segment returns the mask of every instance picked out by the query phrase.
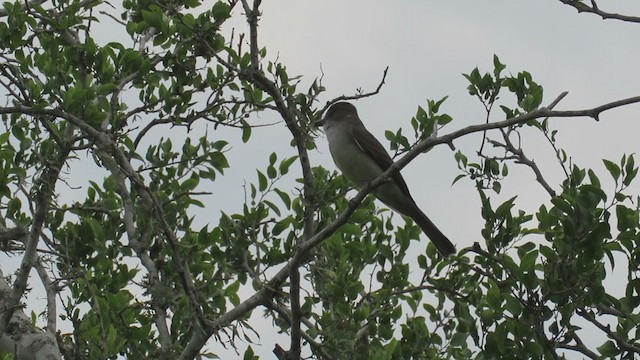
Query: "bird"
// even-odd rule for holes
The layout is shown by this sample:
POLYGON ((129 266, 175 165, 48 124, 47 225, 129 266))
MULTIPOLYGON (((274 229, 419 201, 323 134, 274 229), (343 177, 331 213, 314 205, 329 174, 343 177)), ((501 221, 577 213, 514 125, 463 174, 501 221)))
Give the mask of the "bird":
MULTIPOLYGON (((332 104, 328 109, 322 119, 316 122, 317 126, 322 126, 328 142, 330 152, 335 164, 345 177, 358 187, 363 187, 383 174, 394 162, 380 142, 368 131, 359 117, 355 105, 343 101, 332 104)), ((374 196, 393 210, 412 219, 434 244, 441 255, 448 257, 456 252, 455 246, 438 228, 418 206, 410 194, 408 187, 400 172, 396 171, 390 175, 390 181, 385 182, 373 191, 374 196)))

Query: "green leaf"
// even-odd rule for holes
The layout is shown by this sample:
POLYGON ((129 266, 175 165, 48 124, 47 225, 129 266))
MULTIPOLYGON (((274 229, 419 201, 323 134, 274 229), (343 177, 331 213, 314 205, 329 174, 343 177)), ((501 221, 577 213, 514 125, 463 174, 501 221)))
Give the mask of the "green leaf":
POLYGON ((259 357, 255 355, 253 350, 251 346, 248 346, 244 353, 243 359, 246 360, 257 360, 258 358, 259 357))
POLYGON ((524 272, 529 272, 534 270, 534 266, 535 266, 538 255, 538 250, 534 250, 524 255, 521 259, 520 269, 524 272))
POLYGON ((451 185, 453 185, 458 181, 461 179, 466 177, 468 175, 464 174, 459 174, 461 175, 456 176, 453 181, 451 185))
POLYGON ((347 223, 340 227, 340 231, 344 232, 346 235, 353 236, 359 236, 362 234, 362 230, 360 226, 353 224, 347 223))
POLYGON ((274 190, 280 198, 282 202, 283 202, 287 209, 290 209, 291 207, 291 200, 289 195, 285 192, 277 188, 274 189, 274 190))
POLYGON ((280 221, 276 222, 272 229, 272 233, 275 237, 279 235, 285 230, 289 227, 292 222, 292 218, 291 217, 287 217, 280 221))
POLYGON ((143 20, 149 25, 159 30, 162 26, 162 13, 145 10, 142 10, 141 12, 143 20))
POLYGON ((261 172, 258 170, 257 169, 259 183, 259 187, 258 188, 260 192, 264 192, 267 188, 267 184, 268 185, 266 176, 261 172))
POLYGON ((16 213, 20 211, 22 205, 21 202, 19 198, 15 197, 10 199, 7 205, 7 215, 12 217, 11 218, 13 219, 16 213))
POLYGON ((509 214, 511 209, 513 208, 515 199, 518 197, 514 196, 499 206, 495 211, 496 215, 501 218, 504 217, 509 214))
POLYGON ((525 344, 525 348, 527 352, 527 357, 532 358, 539 358, 543 355, 544 351, 542 345, 536 342, 528 342, 525 344))
POLYGON ((227 295, 237 293, 240 285, 240 282, 238 281, 234 281, 236 282, 232 282, 225 290, 225 295, 227 295))
POLYGON ((204 353, 200 355, 202 356, 209 359, 220 359, 220 357, 213 353, 207 352, 209 353, 204 353))
POLYGON ((506 297, 505 298, 505 309, 511 313, 514 317, 518 317, 522 312, 523 310, 523 306, 520 301, 512 296, 508 296, 506 297))
POLYGON ((617 229, 622 232, 628 230, 635 229, 639 222, 639 215, 637 211, 628 208, 623 205, 618 204, 616 207, 617 229))
POLYGON ((619 354, 620 352, 613 341, 609 340, 602 345, 596 348, 599 351, 603 358, 612 358, 619 354))
POLYGON ((566 214, 571 214, 573 213, 573 209, 571 204, 565 199, 561 197, 555 197, 551 199, 552 204, 557 208, 562 211, 566 214))
POLYGON ((488 305, 493 309, 500 309, 502 301, 500 294, 500 290, 497 284, 492 280, 488 280, 489 287, 487 291, 486 300, 488 305))
POLYGON ((271 165, 270 164, 267 168, 267 174, 270 180, 271 179, 275 179, 277 176, 277 172, 275 168, 271 165))
POLYGON ((118 84, 108 83, 106 84, 102 84, 98 86, 98 88, 97 93, 101 95, 106 95, 118 88, 118 84))
POLYGON ((288 174, 289 168, 298 158, 297 154, 296 156, 293 156, 282 161, 279 166, 279 170, 282 175, 288 174))
POLYGON ((87 217, 83 219, 89 226, 91 229, 96 240, 100 242, 104 242, 105 241, 105 237, 101 224, 96 219, 87 217))
POLYGON ((623 180, 623 184, 626 186, 629 186, 638 173, 638 169, 639 168, 635 167, 635 163, 633 154, 631 154, 627 160, 627 162, 625 166, 625 174, 626 174, 623 180))
POLYGON ((249 140, 251 136, 252 130, 251 126, 245 121, 243 121, 242 132, 242 139, 243 143, 247 143, 249 140))
POLYGON ((225 155, 221 152, 212 152, 209 154, 210 162, 211 166, 212 166, 222 174, 224 169, 229 168, 229 164, 227 159, 225 155))
POLYGON ((212 8, 211 13, 214 18, 216 21, 223 20, 229 18, 230 14, 231 8, 228 4, 222 1, 217 1, 212 8))
POLYGON ((492 185, 492 189, 498 194, 499 194, 501 190, 501 186, 500 182, 496 181, 494 181, 492 185))
POLYGON ((497 55, 494 54, 493 58, 494 70, 494 76, 497 80, 498 79, 500 78, 500 74, 506 67, 506 65, 502 64, 499 59, 497 55))
POLYGON ((279 216, 281 216, 281 213, 279 208, 272 202, 268 200, 263 200, 262 202, 268 206, 271 210, 279 216))
POLYGON ((620 167, 616 164, 608 160, 604 159, 603 158, 603 162, 605 166, 613 178, 616 182, 617 183, 621 173, 621 171, 620 167))
POLYGON ((600 182, 594 171, 590 169, 588 170, 588 174, 590 181, 590 182, 592 185, 597 187, 600 188, 601 186, 600 182))
POLYGON ((195 173, 192 177, 184 181, 181 185, 182 190, 184 191, 188 191, 192 190, 196 188, 199 182, 199 178, 195 173))

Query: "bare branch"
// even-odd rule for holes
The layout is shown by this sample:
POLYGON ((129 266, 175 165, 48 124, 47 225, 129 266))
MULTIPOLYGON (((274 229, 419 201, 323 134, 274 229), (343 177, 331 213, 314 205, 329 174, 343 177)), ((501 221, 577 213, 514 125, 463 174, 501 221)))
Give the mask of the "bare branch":
POLYGON ((372 96, 378 94, 385 83, 387 74, 389 69, 388 65, 383 72, 382 78, 376 89, 370 92, 348 96, 340 96, 329 101, 327 103, 322 109, 319 113, 324 113, 331 105, 339 101, 344 101, 355 100, 372 96))
POLYGON ((596 0, 591 0, 591 6, 579 1, 573 0, 558 0, 561 2, 576 9, 580 13, 584 12, 587 13, 591 13, 599 16, 604 20, 608 19, 612 19, 627 22, 640 23, 640 17, 624 15, 622 14, 606 12, 601 10, 600 9, 595 1, 596 0))
MULTIPOLYGON (((44 332, 36 328, 32 325, 31 320, 22 310, 14 308, 11 310, 12 314, 7 331, 0 332, 0 343, 5 351, 13 353, 17 359, 35 360, 38 359, 61 359, 53 329, 44 332)), ((5 279, 1 270, 0 273, 0 308, 4 309, 9 299, 6 295, 12 293, 12 288, 5 279)))
POLYGON ((63 165, 66 161, 70 152, 70 146, 65 148, 59 148, 57 156, 51 161, 36 180, 34 184, 35 196, 34 194, 35 210, 25 245, 24 254, 11 291, 4 305, 0 310, 2 316, 0 319, 0 334, 5 332, 15 310, 19 307, 21 299, 27 288, 29 273, 37 261, 37 249, 42 231, 51 203, 53 194, 55 190, 55 185, 59 177, 63 165))
POLYGON ((605 333, 606 333, 609 338, 613 339, 620 348, 626 351, 631 352, 635 354, 640 354, 640 344, 631 343, 621 338, 616 332, 611 330, 609 326, 606 326, 599 321, 589 312, 581 309, 580 309, 576 313, 593 324, 599 329, 605 333))
MULTIPOLYGON (((139 236, 136 232, 133 201, 125 184, 125 178, 120 174, 113 174, 118 180, 118 185, 116 189, 123 201, 124 213, 122 220, 130 246, 134 250, 140 261, 147 271, 147 275, 151 292, 160 284, 160 278, 158 269, 154 260, 150 257, 149 252, 142 244, 139 240, 139 236)), ((173 343, 172 337, 167 323, 168 315, 161 303, 164 299, 158 299, 158 296, 151 296, 151 303, 154 310, 154 322, 158 330, 161 349, 167 350, 173 343)))
POLYGON ((12 240, 20 240, 24 238, 28 233, 27 229, 22 227, 10 228, 6 228, 0 225, 0 244, 5 244, 12 240))
POLYGON ((54 337, 57 329, 56 320, 57 322, 57 315, 56 298, 58 291, 56 284, 51 280, 40 258, 36 263, 35 267, 43 285, 45 289, 47 300, 47 327, 46 331, 54 337))
POLYGON ((301 338, 300 320, 302 316, 300 306, 300 274, 296 264, 290 264, 295 267, 291 268, 290 283, 290 292, 291 314, 290 324, 291 326, 291 344, 289 354, 289 359, 299 359, 301 350, 300 343, 301 338))
POLYGON ((540 169, 535 162, 527 157, 521 147, 516 147, 511 140, 509 136, 509 132, 502 131, 504 143, 500 143, 495 141, 490 142, 495 146, 502 147, 508 152, 514 154, 517 163, 523 164, 531 168, 534 173, 536 177, 536 181, 541 184, 541 185, 552 197, 556 195, 555 191, 544 178, 540 169))
POLYGON ((569 337, 577 343, 575 345, 567 344, 558 344, 557 347, 571 350, 579 352, 586 356, 587 356, 591 359, 598 359, 599 355, 595 353, 586 347, 580 338, 573 333, 568 333, 569 337))

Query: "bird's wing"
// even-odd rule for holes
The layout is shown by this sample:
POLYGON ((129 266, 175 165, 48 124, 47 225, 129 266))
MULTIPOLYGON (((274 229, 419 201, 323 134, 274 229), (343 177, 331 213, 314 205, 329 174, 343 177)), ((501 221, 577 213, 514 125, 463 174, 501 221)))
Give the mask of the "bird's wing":
MULTIPOLYGON (((353 131, 353 137, 356 143, 361 150, 372 158, 383 171, 386 171, 394 162, 383 146, 369 131, 365 130, 366 131, 353 131)), ((398 170, 392 174, 392 178, 404 193, 410 196, 409 190, 407 184, 398 170)))

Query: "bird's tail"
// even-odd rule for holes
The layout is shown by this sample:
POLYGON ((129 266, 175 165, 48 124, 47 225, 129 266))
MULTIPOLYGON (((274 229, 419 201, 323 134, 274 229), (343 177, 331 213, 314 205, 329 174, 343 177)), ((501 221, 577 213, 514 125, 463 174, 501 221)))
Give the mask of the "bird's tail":
POLYGON ((416 223, 429 238, 433 242, 437 249, 443 256, 447 257, 455 253, 456 253, 456 249, 452 242, 439 230, 436 226, 420 209, 416 207, 415 210, 418 212, 412 218, 416 223))

